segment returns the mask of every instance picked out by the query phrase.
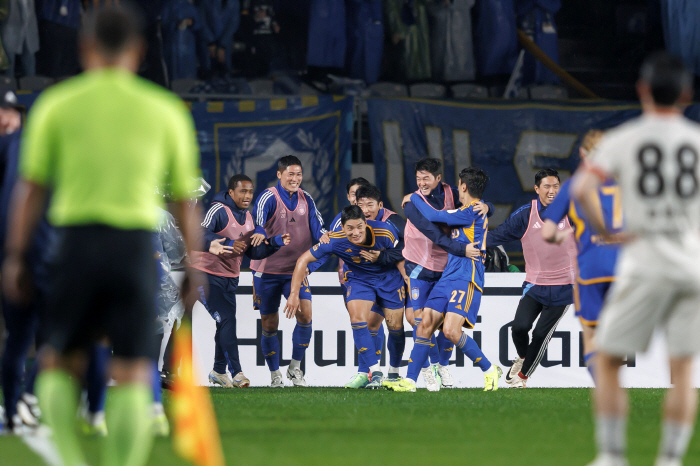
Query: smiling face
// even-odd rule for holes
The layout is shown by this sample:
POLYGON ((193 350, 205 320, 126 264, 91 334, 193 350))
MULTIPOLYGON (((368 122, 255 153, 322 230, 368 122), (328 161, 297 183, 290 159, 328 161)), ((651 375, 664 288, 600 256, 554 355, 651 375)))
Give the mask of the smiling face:
POLYGON ((376 220, 379 212, 383 207, 383 203, 379 202, 375 199, 371 198, 362 198, 357 200, 357 206, 361 208, 367 220, 376 220))
POLYGON ((343 226, 343 230, 347 236, 348 240, 354 244, 361 244, 365 242, 366 236, 366 222, 361 219, 348 219, 343 226))
POLYGON ((535 185, 535 191, 538 195, 540 201, 543 206, 547 206, 552 203, 558 192, 560 188, 560 183, 557 177, 553 176, 549 176, 542 178, 539 187, 535 185))
POLYGON ((356 192, 361 185, 357 184, 359 185, 355 185, 351 186, 350 190, 348 191, 347 198, 350 203, 350 205, 357 205, 356 194, 356 192))
POLYGON ((434 176, 433 174, 429 172, 424 170, 416 171, 416 181, 419 189, 424 196, 429 195, 431 191, 437 187, 441 180, 441 175, 434 176))
POLYGON ((298 165, 290 165, 282 172, 277 171, 277 175, 283 188, 291 193, 295 193, 299 188, 303 178, 302 167, 298 165))
POLYGON ((235 189, 229 189, 228 193, 232 200, 239 208, 243 209, 247 209, 252 201, 254 193, 254 187, 252 182, 248 181, 242 181, 237 183, 235 189))

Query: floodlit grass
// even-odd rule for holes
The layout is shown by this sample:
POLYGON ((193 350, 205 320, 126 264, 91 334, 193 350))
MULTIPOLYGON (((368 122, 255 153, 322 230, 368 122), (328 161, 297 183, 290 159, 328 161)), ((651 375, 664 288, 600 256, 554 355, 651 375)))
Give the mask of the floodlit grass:
MULTIPOLYGON (((362 464, 391 465, 510 465, 586 465, 594 456, 593 425, 590 407, 590 392, 585 389, 547 389, 501 390, 491 394, 471 389, 444 390, 436 394, 423 390, 413 393, 325 388, 293 389, 252 388, 243 390, 211 389, 212 397, 219 423, 227 464, 266 465, 354 465, 362 464)), ((629 425, 629 459, 632 466, 652 465, 658 445, 660 410, 663 391, 638 388, 630 392, 633 413, 629 425)), ((18 438, 0 438, 0 466, 29 466, 42 463, 18 438)), ((155 444, 150 465, 176 465, 186 464, 174 456, 169 439, 159 439, 155 444)), ((90 465, 98 465, 100 440, 85 438, 84 443, 90 465)), ((695 435, 684 465, 700 465, 700 435, 695 435)))

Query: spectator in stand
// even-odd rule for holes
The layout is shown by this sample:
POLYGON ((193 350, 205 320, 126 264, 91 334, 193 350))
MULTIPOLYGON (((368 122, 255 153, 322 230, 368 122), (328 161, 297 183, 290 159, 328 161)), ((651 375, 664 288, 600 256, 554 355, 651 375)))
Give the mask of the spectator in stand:
POLYGON ((8 18, 2 23, 2 40, 9 62, 9 66, 5 74, 15 78, 17 57, 19 56, 22 64, 22 76, 34 76, 36 72, 36 64, 35 55, 39 48, 39 35, 34 0, 8 0, 9 8, 8 18))
POLYGON ((433 78, 438 81, 450 82, 461 81, 473 81, 476 76, 476 69, 472 36, 472 25, 471 12, 476 0, 432 0, 428 7, 430 23, 431 53, 433 78))
POLYGON ((248 28, 249 32, 247 42, 249 52, 246 64, 246 75, 255 77, 260 76, 267 76, 271 70, 279 68, 279 64, 273 63, 280 55, 279 39, 280 29, 279 23, 275 19, 275 12, 272 0, 251 0, 248 18, 249 23, 248 28))
POLYGON ((161 12, 161 22, 163 34, 164 50, 164 56, 170 80, 197 77, 197 42, 201 39, 202 25, 199 13, 192 0, 169 0, 161 12))
POLYGON ((37 5, 39 24, 39 38, 42 45, 41 49, 37 55, 37 66, 39 74, 55 78, 77 74, 80 70, 78 54, 78 35, 81 24, 82 6, 80 0, 38 0, 37 5))
POLYGON ((312 67, 341 69, 345 67, 346 42, 345 5, 344 1, 328 0, 312 0, 309 19, 307 64, 312 67))
POLYGON ((239 27, 240 21, 240 5, 239 0, 200 0, 199 5, 200 16, 203 23, 203 31, 205 40, 200 47, 200 63, 207 78, 214 74, 225 74, 231 70, 231 57, 233 49, 233 37, 239 27))
POLYGON ((346 59, 350 77, 363 80, 368 84, 372 84, 378 81, 382 62, 384 33, 382 6, 381 0, 349 0, 346 5, 347 17, 346 21, 347 27, 348 47, 346 59))
POLYGON ((398 73, 394 79, 412 81, 427 80, 431 78, 430 46, 428 22, 426 8, 427 0, 385 0, 384 4, 389 38, 393 46, 387 51, 387 55, 392 63, 387 67, 394 73, 398 73))

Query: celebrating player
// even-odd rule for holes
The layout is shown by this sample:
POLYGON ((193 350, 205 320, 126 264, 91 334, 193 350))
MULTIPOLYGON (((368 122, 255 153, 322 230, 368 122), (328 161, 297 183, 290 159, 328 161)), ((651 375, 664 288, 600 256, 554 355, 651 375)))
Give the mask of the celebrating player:
POLYGON ((343 232, 331 232, 329 244, 319 243, 300 257, 296 264, 292 280, 292 286, 285 310, 287 317, 293 316, 300 308, 300 295, 299 288, 306 274, 308 264, 333 253, 345 261, 347 269, 347 293, 346 300, 352 326, 354 341, 357 348, 359 357, 372 374, 372 382, 381 383, 383 376, 367 322, 374 302, 380 307, 389 322, 402 319, 404 302, 405 296, 404 281, 395 264, 390 262, 383 265, 367 258, 375 251, 385 251, 398 245, 398 231, 389 223, 367 220, 359 206, 348 206, 343 209, 341 217, 343 232))
POLYGON ((204 252, 193 252, 191 266, 207 273, 209 288, 207 296, 202 292, 201 301, 216 322, 215 347, 215 358, 213 370, 209 375, 210 382, 226 387, 247 387, 250 383, 242 371, 238 353, 238 343, 236 331, 236 291, 238 287, 241 262, 244 254, 252 259, 263 259, 276 252, 282 246, 290 242, 289 234, 280 235, 265 241, 255 248, 249 247, 255 226, 252 216, 247 210, 253 198, 254 187, 251 179, 245 175, 235 175, 230 178, 227 191, 220 192, 215 196, 202 224, 205 229, 205 241, 204 252), (227 364, 232 378, 225 373, 227 364))
MULTIPOLYGON (((578 252, 576 263, 576 280, 574 284, 574 305, 583 329, 584 361, 595 382, 593 367, 595 351, 594 337, 599 314, 608 291, 614 279, 614 271, 619 245, 607 243, 593 231, 590 223, 582 212, 580 204, 571 199, 571 180, 567 180, 562 186, 556 198, 541 216, 545 222, 542 228, 543 239, 552 242, 561 243, 569 237, 572 232, 564 229, 563 220, 568 216, 572 220, 578 252)), ((608 179, 600 188, 597 194, 598 213, 605 223, 607 229, 616 233, 622 228, 622 218, 620 192, 614 179, 608 179)), ((580 150, 580 155, 583 162, 598 143, 603 134, 601 130, 591 130, 584 137, 580 150)))
POLYGON ((661 440, 656 466, 680 466, 691 438, 696 417, 698 393, 693 384, 693 356, 700 351, 700 271, 696 265, 700 253, 700 202, 699 177, 700 126, 684 117, 681 107, 692 100, 693 76, 679 59, 660 51, 646 60, 642 67, 637 87, 644 115, 609 131, 576 178, 573 190, 588 219, 605 240, 616 240, 615 236, 597 215, 596 194, 607 178, 616 177, 620 188, 627 241, 620 250, 616 279, 608 295, 597 330, 596 383, 595 396, 597 455, 594 466, 626 466, 626 424, 628 408, 627 393, 620 388, 619 369, 625 355, 647 350, 655 329, 662 329, 665 333, 673 385, 666 395, 661 440))
MULTIPOLYGON (((289 233, 291 237, 291 243, 266 259, 250 261, 254 276, 254 304, 261 313, 262 331, 261 347, 267 364, 271 372, 271 387, 280 388, 284 386, 279 368, 280 346, 277 334, 279 319, 279 308, 282 295, 289 297, 292 275, 297 259, 326 233, 322 218, 309 194, 300 188, 303 177, 301 160, 289 154, 279 159, 277 174, 279 181, 276 186, 267 189, 261 193, 256 201, 253 212, 256 228, 250 244, 254 247, 259 246, 268 237, 289 233)), ((292 336, 293 348, 292 357, 287 373, 288 379, 297 387, 307 386, 300 367, 301 361, 311 340, 312 324, 311 294, 308 285, 299 290, 301 294, 301 304, 296 315, 297 323, 292 336)))
MULTIPOLYGON (((557 325, 573 301, 572 288, 574 281, 574 270, 573 265, 576 249, 573 238, 569 235, 562 245, 551 244, 545 241, 537 230, 542 228, 543 221, 541 217, 544 211, 554 200, 560 188, 559 173, 553 169, 542 169, 535 174, 535 191, 538 195, 537 199, 519 209, 488 235, 487 246, 493 247, 512 241, 521 240, 526 266, 526 278, 523 284, 523 294, 516 311, 512 327, 512 339, 518 354, 505 378, 506 382, 513 388, 525 388, 527 380, 535 371, 546 352, 547 347, 557 325), (529 334, 536 319, 537 323, 533 332, 531 342, 529 334)), ((561 229, 571 232, 571 227, 566 218, 561 229)))
MULTIPOLYGON (((416 381, 420 368, 428 357, 431 343, 430 338, 441 324, 445 335, 451 342, 457 345, 464 354, 481 368, 485 376, 485 391, 494 391, 498 389, 498 380, 502 373, 501 368, 490 363, 474 340, 462 331, 462 327, 473 329, 477 318, 484 281, 484 266, 482 258, 474 259, 450 255, 445 270, 437 284, 433 287, 423 309, 423 318, 418 326, 416 340, 411 355, 406 379, 396 381, 385 381, 384 386, 391 390, 415 392, 416 381)), ((488 227, 488 220, 479 215, 475 208, 482 196, 488 179, 487 175, 478 168, 470 167, 461 171, 458 187, 462 207, 458 210, 446 211, 437 211, 425 202, 418 193, 411 195, 411 201, 420 212, 430 221, 441 222, 453 227, 451 237, 465 244, 474 243, 481 249, 484 243, 488 227)))

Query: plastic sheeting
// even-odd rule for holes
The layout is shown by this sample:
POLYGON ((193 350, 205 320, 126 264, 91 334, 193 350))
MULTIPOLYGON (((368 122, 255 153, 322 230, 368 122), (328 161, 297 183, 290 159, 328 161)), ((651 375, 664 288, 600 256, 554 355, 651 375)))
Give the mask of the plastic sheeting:
POLYGON ((472 27, 471 10, 476 0, 436 0, 428 6, 430 24, 431 46, 431 56, 433 79, 440 81, 474 81, 476 74, 476 69, 472 36, 472 27))
POLYGON ((661 12, 665 43, 668 51, 682 58, 684 62, 696 75, 700 75, 700 3, 696 0, 661 0, 661 12))

